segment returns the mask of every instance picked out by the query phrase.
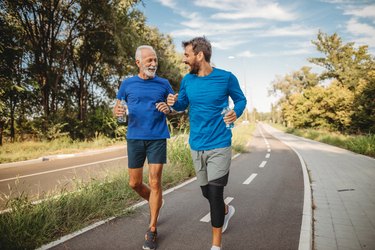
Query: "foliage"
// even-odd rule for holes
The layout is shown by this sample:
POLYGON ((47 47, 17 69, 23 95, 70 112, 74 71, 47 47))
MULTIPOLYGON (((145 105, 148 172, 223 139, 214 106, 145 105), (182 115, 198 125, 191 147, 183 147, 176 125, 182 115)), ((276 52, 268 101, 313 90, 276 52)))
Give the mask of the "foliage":
POLYGON ((277 106, 273 107, 272 113, 273 119, 283 123, 288 127, 299 128, 325 128, 334 131, 339 131, 347 133, 373 133, 375 130, 375 104, 373 100, 375 99, 375 63, 374 58, 367 52, 367 46, 360 46, 356 49, 353 43, 343 44, 341 38, 336 34, 329 36, 321 32, 318 33, 317 40, 312 42, 316 46, 318 51, 322 52, 326 56, 321 58, 310 58, 309 61, 326 69, 319 75, 310 72, 311 68, 304 67, 299 70, 280 78, 280 76, 272 82, 270 93, 276 96, 280 96, 277 106))
POLYGON ((336 132, 332 132, 322 129, 316 129, 306 128, 302 129, 279 127, 281 126, 276 126, 278 129, 285 130, 285 132, 290 133, 303 137, 322 142, 328 144, 343 148, 361 154, 370 156, 375 158, 375 134, 359 135, 346 135, 336 132))
POLYGON ((17 134, 39 134, 41 139, 49 137, 51 125, 68 123, 60 131, 68 134, 74 139, 89 139, 95 136, 95 131, 116 139, 125 130, 118 127, 110 111, 112 102, 122 79, 138 73, 134 56, 136 47, 143 44, 148 44, 154 47, 159 57, 159 75, 169 79, 174 89, 178 89, 178 84, 182 77, 183 70, 181 56, 175 50, 171 37, 163 35, 155 28, 147 27, 145 16, 136 7, 144 2, 137 0, 95 1, 79 0, 53 1, 29 0, 25 1, 3 0, 0 4, 0 30, 2 35, 0 39, 0 75, 1 85, 0 108, 0 143, 1 145, 3 133, 14 141, 17 134))

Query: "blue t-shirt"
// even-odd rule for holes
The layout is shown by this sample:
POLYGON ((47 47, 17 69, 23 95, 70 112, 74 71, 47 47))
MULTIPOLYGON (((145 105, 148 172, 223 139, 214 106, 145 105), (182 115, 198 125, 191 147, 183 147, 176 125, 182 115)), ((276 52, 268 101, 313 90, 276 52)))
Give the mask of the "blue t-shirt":
POLYGON ((202 77, 192 74, 187 74, 182 80, 180 89, 178 99, 173 108, 178 111, 185 110, 189 105, 190 133, 189 139, 190 147, 194 150, 208 150, 230 146, 232 134, 230 129, 227 129, 221 113, 224 107, 228 106, 229 96, 234 101, 234 107, 237 117, 241 117, 246 105, 246 98, 240 88, 237 78, 230 72, 215 68, 209 75, 202 77))
POLYGON ((127 139, 137 139, 150 140, 165 139, 170 137, 166 121, 166 117, 165 114, 157 110, 155 104, 159 102, 165 102, 169 93, 174 93, 168 80, 157 76, 151 79, 146 80, 141 78, 138 75, 124 80, 123 81, 117 94, 117 99, 121 100, 123 97, 128 105, 129 115, 127 135, 127 139))

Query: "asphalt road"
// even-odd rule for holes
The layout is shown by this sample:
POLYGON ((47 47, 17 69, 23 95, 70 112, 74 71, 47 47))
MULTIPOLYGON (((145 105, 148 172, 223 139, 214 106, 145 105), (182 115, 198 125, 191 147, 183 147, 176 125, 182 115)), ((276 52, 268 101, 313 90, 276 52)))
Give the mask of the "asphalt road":
POLYGON ((1 197, 8 196, 15 197, 23 193, 27 194, 29 198, 35 200, 44 198, 45 194, 55 192, 57 195, 61 189, 72 190, 76 182, 74 180, 86 182, 93 179, 100 179, 115 171, 123 171, 127 169, 126 147, 117 147, 109 150, 94 152, 89 152, 81 154, 75 157, 70 157, 59 159, 51 157, 49 161, 36 161, 28 164, 22 163, 7 167, 5 164, 0 169, 0 209, 4 208, 5 200, 1 197))
MULTIPOLYGON (((223 236, 223 249, 227 250, 256 249, 298 249, 302 218, 304 189, 302 169, 298 158, 292 150, 258 126, 250 145, 250 152, 242 154, 232 161, 229 183, 225 191, 226 202, 232 204, 236 209, 236 213, 232 218, 227 230, 223 236)), ((158 249, 180 249, 184 250, 211 249, 211 227, 208 214, 209 210, 208 202, 203 198, 195 180, 174 191, 164 195, 165 205, 162 209, 158 226, 158 249)), ((131 216, 117 218, 86 232, 52 247, 54 249, 141 249, 148 224, 148 218, 147 205, 139 207, 131 216)))

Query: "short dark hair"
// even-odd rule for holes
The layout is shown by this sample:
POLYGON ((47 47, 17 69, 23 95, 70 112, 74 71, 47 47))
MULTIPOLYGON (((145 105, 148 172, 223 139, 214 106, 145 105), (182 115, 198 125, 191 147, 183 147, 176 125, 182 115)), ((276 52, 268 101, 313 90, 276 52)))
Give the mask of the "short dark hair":
POLYGON ((212 54, 212 50, 210 42, 203 36, 204 37, 196 37, 188 41, 183 41, 182 44, 183 48, 185 48, 189 45, 192 45, 192 49, 195 55, 202 51, 204 55, 205 60, 208 62, 210 62, 211 54, 212 54))

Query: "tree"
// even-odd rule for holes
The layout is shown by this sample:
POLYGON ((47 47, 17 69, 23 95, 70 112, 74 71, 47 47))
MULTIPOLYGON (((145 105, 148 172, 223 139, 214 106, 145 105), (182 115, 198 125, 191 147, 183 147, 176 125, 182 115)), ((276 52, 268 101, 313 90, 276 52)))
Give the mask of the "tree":
POLYGON ((145 15, 134 7, 143 0, 105 0, 101 1, 79 0, 53 0, 49 1, 35 0, 5 0, 0 2, 1 35, 0 40, 1 87, 0 106, 0 137, 2 131, 11 129, 12 139, 16 127, 22 132, 28 131, 49 138, 48 128, 59 128, 62 133, 69 132, 73 138, 89 138, 95 136, 96 128, 108 136, 110 130, 116 129, 110 107, 120 83, 124 78, 137 74, 137 69, 134 56, 136 48, 145 43, 154 47, 159 57, 158 75, 169 79, 174 89, 178 89, 178 85, 182 77, 183 67, 181 55, 176 52, 171 37, 163 35, 155 28, 147 27, 145 15))
POLYGON ((375 90, 374 86, 375 82, 375 64, 374 57, 368 53, 368 46, 360 46, 356 48, 353 42, 344 44, 341 39, 336 33, 330 36, 324 33, 319 32, 316 40, 312 43, 316 45, 318 51, 322 52, 326 56, 319 58, 311 58, 309 61, 326 69, 320 76, 320 80, 331 79, 335 80, 335 85, 338 85, 352 92, 353 96, 351 99, 353 103, 350 110, 346 110, 345 118, 350 113, 350 127, 344 126, 349 130, 359 132, 367 132, 374 131, 374 125, 375 117, 374 110, 375 106, 374 102, 375 90))

